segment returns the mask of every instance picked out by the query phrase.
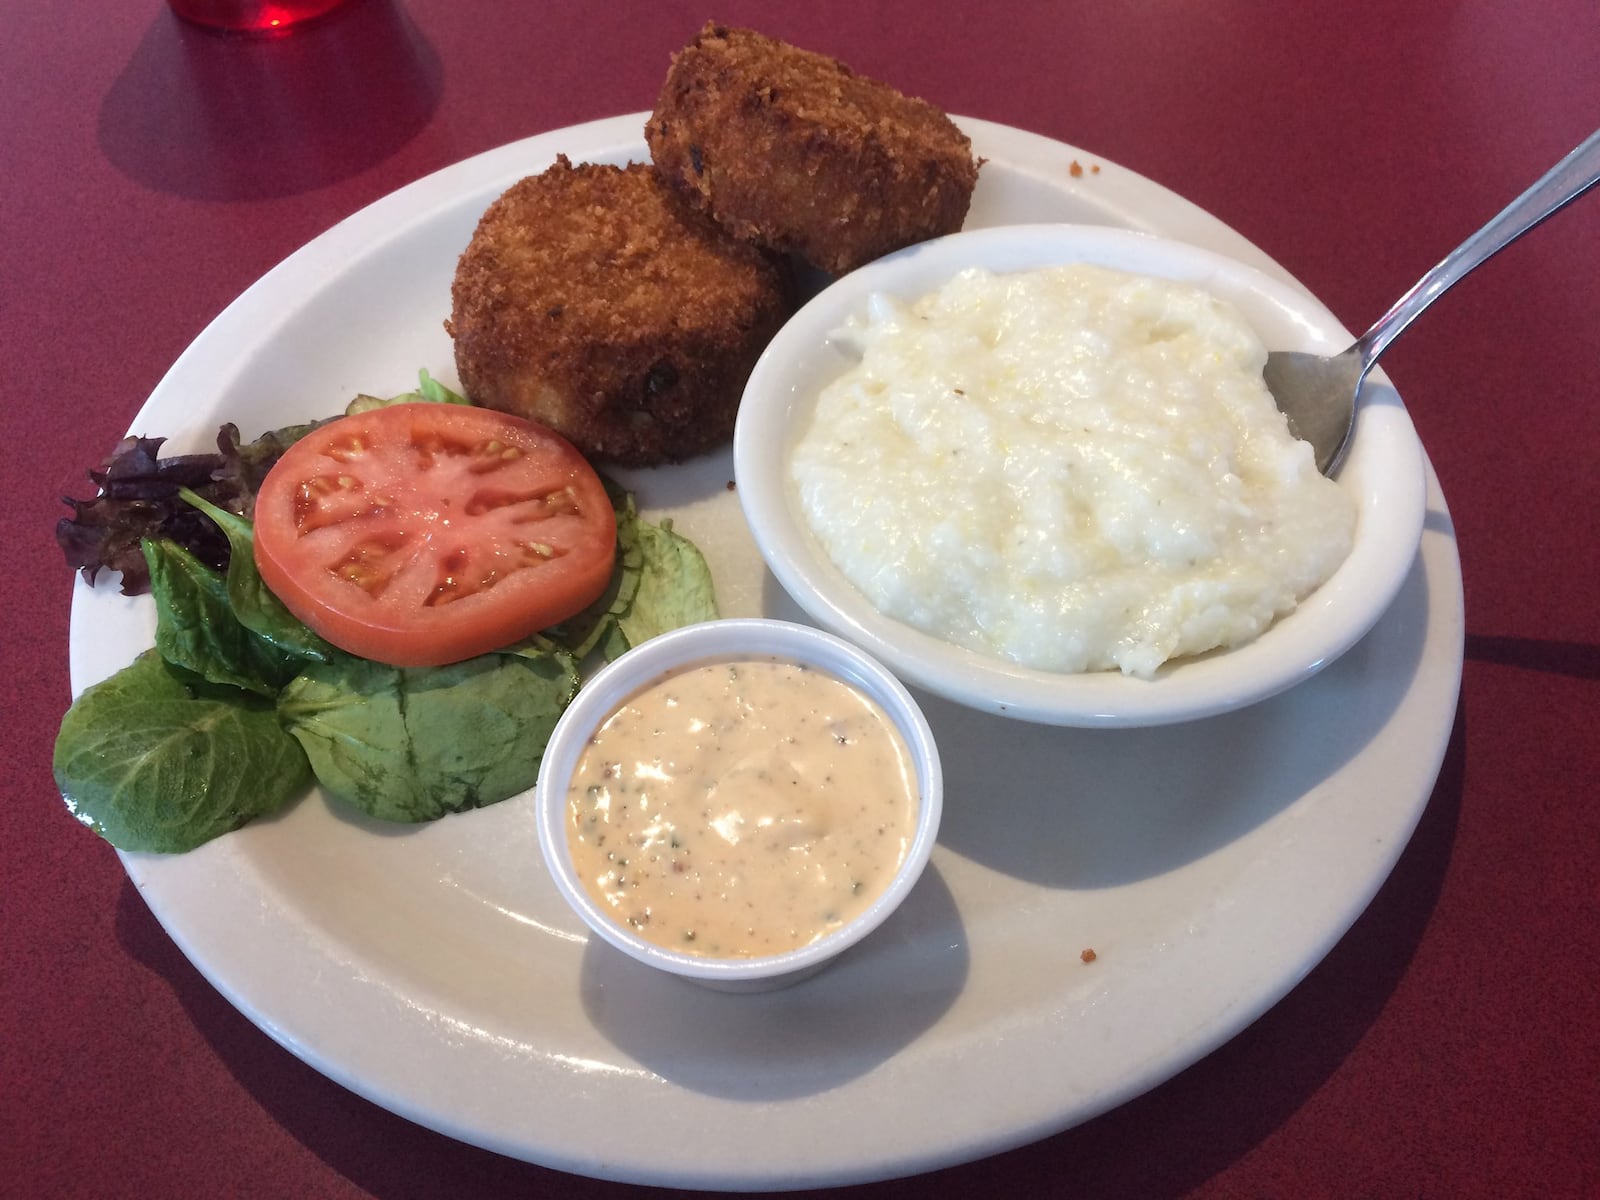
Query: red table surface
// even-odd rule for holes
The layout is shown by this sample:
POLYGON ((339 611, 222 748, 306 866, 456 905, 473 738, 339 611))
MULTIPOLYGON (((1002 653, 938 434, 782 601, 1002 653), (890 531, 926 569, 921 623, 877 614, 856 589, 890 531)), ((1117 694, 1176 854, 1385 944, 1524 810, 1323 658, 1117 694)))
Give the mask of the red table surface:
MULTIPOLYGON (((0 321, 4 350, 4 646, 6 826, 0 840, 0 1191, 9 1196, 618 1196, 632 1190, 501 1158, 409 1124, 324 1078, 272 1042, 204 982, 151 918, 110 849, 67 817, 51 781, 49 751, 67 701, 68 577, 52 539, 53 523, 178 354, 233 297, 302 242, 394 188, 486 148, 574 122, 650 108, 669 56, 710 15, 832 53, 946 109, 1051 135, 1143 173, 1208 209, 1284 264, 1352 327, 1363 328, 1430 265, 1600 124, 1600 13, 1593 0, 1291 3, 1089 0, 1078 5, 879 3, 582 4, 364 0, 331 23, 270 45, 240 45, 181 26, 158 0, 6 6, 0 91, 0 321)), ((1322 964, 1255 1025, 1177 1078, 1103 1117, 1030 1146, 919 1178, 872 1185, 860 1195, 1600 1196, 1600 811, 1594 804, 1600 772, 1600 480, 1600 198, 1588 196, 1439 302, 1385 358, 1443 481, 1464 562, 1468 636, 1460 708, 1441 776, 1416 835, 1374 903, 1322 964)))

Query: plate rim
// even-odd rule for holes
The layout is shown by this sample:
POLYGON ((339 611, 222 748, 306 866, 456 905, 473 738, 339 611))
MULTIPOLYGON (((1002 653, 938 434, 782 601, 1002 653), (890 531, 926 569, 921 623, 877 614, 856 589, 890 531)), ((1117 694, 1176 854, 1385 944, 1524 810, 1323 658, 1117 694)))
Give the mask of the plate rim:
MULTIPOLYGON (((266 1011, 202 940, 206 930, 182 905, 213 894, 243 852, 220 839, 217 853, 180 862, 122 853, 124 868, 164 928, 201 974, 258 1027, 323 1074, 391 1111, 463 1141, 557 1169, 629 1182, 730 1189, 839 1185, 925 1171, 992 1154, 1088 1120, 1171 1077, 1235 1035, 1285 995, 1345 933, 1386 879, 1426 806, 1446 751, 1458 701, 1464 632, 1459 561, 1438 481, 1428 466, 1429 507, 1445 524, 1430 523, 1415 567, 1429 586, 1427 619, 1417 637, 1440 642, 1442 658, 1418 663, 1419 683, 1443 699, 1427 711, 1433 738, 1411 745, 1413 790, 1395 809, 1383 845, 1357 886, 1320 914, 1319 934, 1265 985, 1245 989, 1247 996, 1178 1050, 1147 1058, 1142 1068, 1090 1103, 1068 1099, 976 1129, 954 1130, 936 1122, 922 1132, 923 1141, 848 1159, 772 1168, 748 1162, 653 1164, 548 1144, 530 1148, 526 1129, 515 1137, 440 1109, 439 1094, 398 1094, 342 1062, 327 1038, 266 1011)), ((641 143, 644 114, 628 114, 534 135, 472 156, 394 191, 329 229, 271 269, 235 300, 184 350, 141 409, 135 425, 177 387, 178 380, 218 353, 218 345, 270 308, 271 289, 303 274, 314 279, 350 265, 340 257, 353 247, 377 255, 411 226, 425 224, 453 194, 516 178, 547 156, 593 139, 598 156, 641 143), (368 229, 397 217, 409 217, 375 236, 368 229)), ((956 117, 978 145, 1011 156, 1047 155, 1065 165, 1079 156, 1102 165, 1096 181, 1116 176, 1128 197, 1157 197, 1171 228, 1194 227, 1229 254, 1307 290, 1243 236, 1183 198, 1097 155, 1038 134, 971 118, 956 117)), ((263 899, 245 933, 286 932, 295 950, 337 970, 352 970, 352 964, 308 929, 283 930, 284 911, 263 899)), ((386 991, 381 980, 354 980, 378 1015, 397 1020, 418 1020, 415 1000, 386 991)), ((78 637, 71 637, 73 693, 122 664, 81 657, 78 637)), ((73 628, 88 612, 81 580, 73 592, 73 628)), ((252 348, 270 338, 271 324, 250 328, 252 348)), ((575 1065, 555 1071, 578 1087, 585 1077, 575 1065)), ((225 381, 245 367, 214 365, 225 381)), ((475 1031, 462 1029, 439 1035, 470 1038, 475 1031)))

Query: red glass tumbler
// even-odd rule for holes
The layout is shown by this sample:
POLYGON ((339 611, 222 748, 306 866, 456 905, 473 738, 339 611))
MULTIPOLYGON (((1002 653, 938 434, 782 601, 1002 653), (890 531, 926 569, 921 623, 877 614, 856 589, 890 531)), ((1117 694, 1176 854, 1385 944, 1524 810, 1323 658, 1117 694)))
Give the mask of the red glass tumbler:
POLYGON ((211 30, 248 35, 268 35, 285 32, 307 21, 320 17, 351 0, 169 0, 170 7, 181 18, 211 30))

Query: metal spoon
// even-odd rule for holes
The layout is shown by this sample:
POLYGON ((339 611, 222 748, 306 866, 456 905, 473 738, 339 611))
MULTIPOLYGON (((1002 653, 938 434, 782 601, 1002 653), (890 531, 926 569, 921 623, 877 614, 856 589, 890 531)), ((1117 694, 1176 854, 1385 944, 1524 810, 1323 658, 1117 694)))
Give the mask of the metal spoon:
POLYGON ((1393 339, 1449 286, 1600 181, 1600 133, 1598 129, 1506 208, 1428 272, 1351 347, 1336 356, 1324 357, 1301 352, 1271 351, 1263 375, 1279 409, 1286 414, 1291 431, 1311 444, 1319 471, 1331 476, 1345 453, 1354 424, 1358 394, 1368 372, 1393 339))

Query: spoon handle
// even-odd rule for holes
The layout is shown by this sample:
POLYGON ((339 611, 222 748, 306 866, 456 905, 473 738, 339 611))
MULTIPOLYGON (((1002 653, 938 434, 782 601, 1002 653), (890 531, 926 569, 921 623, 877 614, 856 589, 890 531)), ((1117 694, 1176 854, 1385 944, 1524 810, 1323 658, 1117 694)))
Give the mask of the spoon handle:
POLYGON ((1365 373, 1401 331, 1451 285, 1600 181, 1600 130, 1594 132, 1509 205, 1429 271, 1355 343, 1365 373))

